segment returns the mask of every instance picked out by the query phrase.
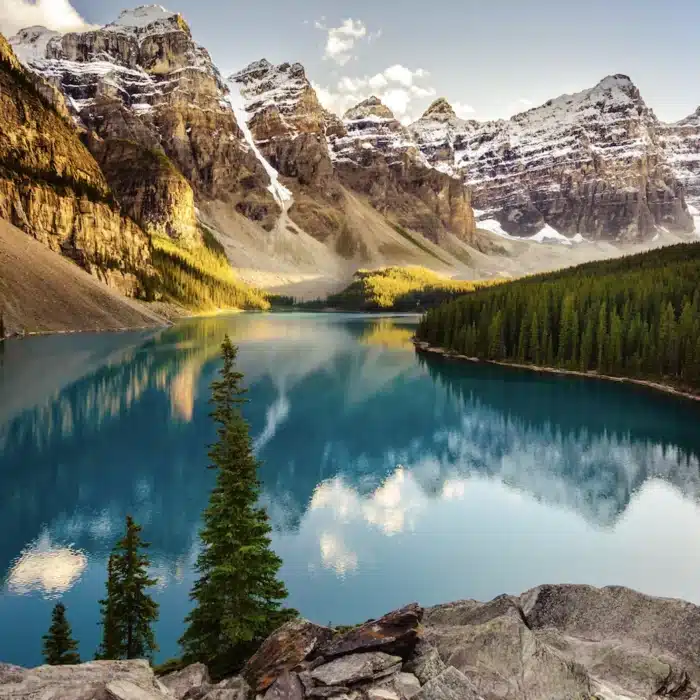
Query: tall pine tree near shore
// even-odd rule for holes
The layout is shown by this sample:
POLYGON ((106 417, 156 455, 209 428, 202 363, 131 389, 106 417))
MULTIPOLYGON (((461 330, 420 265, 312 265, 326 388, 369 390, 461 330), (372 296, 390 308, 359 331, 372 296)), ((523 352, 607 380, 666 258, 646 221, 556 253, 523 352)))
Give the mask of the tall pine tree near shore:
POLYGON ((270 547, 271 528, 266 511, 258 506, 259 486, 257 475, 259 463, 254 454, 248 425, 240 413, 245 400, 242 384, 243 375, 235 369, 237 349, 227 336, 222 343, 223 364, 219 379, 212 383, 213 418, 217 426, 217 440, 210 449, 211 468, 217 469, 216 483, 204 514, 204 524, 200 534, 202 548, 196 566, 199 576, 190 594, 195 606, 186 619, 188 626, 180 641, 186 662, 202 661, 208 665, 213 676, 220 677, 236 671, 264 639, 281 624, 296 615, 296 611, 281 608, 288 592, 277 576, 282 562, 270 547))
POLYGON ((158 605, 147 592, 157 581, 148 576, 150 561, 144 550, 150 545, 141 539, 141 527, 137 525, 131 516, 127 516, 125 536, 115 546, 108 563, 107 596, 101 601, 102 615, 103 639, 97 655, 97 659, 124 659, 151 658, 158 649, 152 627, 158 616, 158 605))
POLYGON ((70 625, 66 617, 64 604, 59 602, 54 606, 52 614, 52 622, 47 635, 43 635, 43 655, 48 665, 71 665, 80 663, 80 658, 77 651, 78 643, 73 639, 70 625))

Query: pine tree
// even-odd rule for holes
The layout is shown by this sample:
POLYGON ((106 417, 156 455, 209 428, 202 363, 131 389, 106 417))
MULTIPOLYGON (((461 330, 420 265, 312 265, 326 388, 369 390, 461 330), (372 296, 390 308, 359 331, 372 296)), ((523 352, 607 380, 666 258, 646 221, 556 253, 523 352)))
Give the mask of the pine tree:
POLYGON ((52 614, 52 622, 47 635, 43 635, 43 655, 48 665, 71 665, 80 663, 80 658, 77 651, 78 643, 72 639, 71 627, 66 617, 64 604, 59 602, 54 606, 52 614))
POLYGON ((103 640, 98 654, 99 658, 122 659, 150 658, 157 649, 152 625, 158 618, 158 605, 146 591, 158 582, 148 576, 149 559, 144 551, 149 545, 141 539, 141 527, 135 523, 131 516, 127 516, 125 536, 116 545, 110 557, 108 565, 107 598, 101 602, 102 610, 103 640))
POLYGON ((125 650, 121 630, 116 611, 119 586, 117 575, 116 556, 111 554, 108 561, 108 575, 106 585, 107 595, 105 599, 99 601, 101 607, 102 625, 102 640, 95 659, 101 660, 120 659, 125 657, 125 650))
POLYGON ((296 615, 296 611, 280 608, 288 593, 277 576, 282 562, 270 547, 270 524, 265 510, 258 507, 259 485, 257 474, 259 463, 254 455, 248 426, 240 412, 245 401, 241 375, 235 368, 237 349, 227 336, 222 343, 223 364, 219 379, 212 383, 213 419, 217 425, 218 439, 209 451, 212 467, 217 470, 217 479, 204 515, 204 525, 200 535, 202 547, 196 566, 199 575, 190 596, 196 605, 186 619, 188 626, 181 640, 185 660, 206 662, 215 678, 236 671, 251 652, 279 625, 296 615))

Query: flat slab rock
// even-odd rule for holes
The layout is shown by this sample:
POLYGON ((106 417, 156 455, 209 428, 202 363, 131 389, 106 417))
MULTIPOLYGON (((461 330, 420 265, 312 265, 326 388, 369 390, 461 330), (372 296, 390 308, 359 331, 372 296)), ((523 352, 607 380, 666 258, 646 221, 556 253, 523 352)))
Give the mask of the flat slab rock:
POLYGON ((204 664, 198 663, 189 665, 180 671, 175 671, 160 678, 160 680, 176 699, 183 700, 190 690, 199 688, 210 683, 210 676, 207 668, 204 664))
POLYGON ((311 672, 311 677, 316 681, 327 686, 345 686, 386 676, 399 671, 401 666, 402 659, 398 656, 394 656, 381 652, 368 652, 355 654, 338 658, 320 666, 311 672))
POLYGON ((417 694, 413 696, 413 700, 480 700, 480 699, 474 686, 468 678, 454 667, 447 667, 442 673, 426 683, 417 694))
POLYGON ((294 620, 287 623, 267 638, 255 655, 247 662, 241 674, 256 693, 263 693, 280 677, 287 671, 291 671, 322 645, 332 639, 333 633, 331 629, 317 625, 306 620, 294 620))
POLYGON ((31 669, 0 665, 0 700, 92 700, 173 700, 173 696, 158 680, 147 662, 140 660, 131 661, 97 661, 71 666, 50 666, 46 665, 31 669))
POLYGON ((317 650, 313 652, 313 656, 322 656, 327 659, 331 659, 360 652, 380 651, 407 659, 412 653, 418 641, 418 628, 423 616, 423 609, 416 604, 412 604, 388 614, 377 620, 371 620, 356 628, 319 646, 317 650))

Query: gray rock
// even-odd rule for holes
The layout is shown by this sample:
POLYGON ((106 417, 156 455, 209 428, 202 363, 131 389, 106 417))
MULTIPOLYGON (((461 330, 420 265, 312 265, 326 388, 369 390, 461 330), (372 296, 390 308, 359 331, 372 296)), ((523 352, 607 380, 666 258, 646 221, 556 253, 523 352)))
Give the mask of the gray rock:
POLYGON ((397 690, 401 700, 410 700, 421 690, 421 684, 415 674, 402 672, 397 674, 393 682, 393 686, 397 690))
POLYGON ((299 679, 301 681, 302 685, 307 693, 314 687, 314 682, 312 677, 310 671, 306 670, 307 671, 302 671, 298 673, 299 679))
POLYGON ((255 654, 246 664, 241 674, 256 693, 263 693, 286 671, 291 671, 296 668, 313 652, 321 645, 330 640, 333 631, 302 619, 288 622, 268 637, 255 654))
POLYGON ((414 696, 415 700, 480 700, 476 690, 470 680, 462 673, 453 667, 449 667, 438 676, 432 679, 422 688, 418 694, 414 696))
POLYGON ((172 695, 179 700, 183 700, 190 691, 201 687, 201 686, 210 684, 210 679, 208 669, 203 663, 192 664, 181 670, 166 675, 160 678, 164 686, 168 688, 172 695))
POLYGON ((381 686, 379 687, 372 687, 366 691, 366 696, 368 700, 401 700, 399 693, 395 690, 386 686, 381 686))
POLYGON ((361 652, 381 651, 388 654, 394 654, 406 659, 411 656, 418 641, 418 628, 423 616, 423 608, 415 604, 411 604, 390 613, 377 620, 371 620, 338 637, 333 638, 314 651, 313 656, 322 655, 329 659, 361 652))
POLYGON ((106 698, 117 700, 173 700, 173 696, 156 678, 149 664, 141 659, 129 661, 96 661, 73 666, 44 666, 18 671, 16 667, 0 667, 0 700, 74 700, 102 700, 106 698))
POLYGON ((237 676, 225 680, 213 686, 202 686, 200 691, 192 691, 186 696, 185 700, 247 700, 250 693, 250 688, 243 678, 237 676), (200 694, 201 690, 205 691, 200 694))
POLYGON ((422 640, 417 647, 413 658, 404 665, 404 671, 414 674, 417 678, 421 685, 423 685, 444 671, 446 666, 440 657, 438 650, 432 645, 427 642, 422 640))
POLYGON ((303 700, 304 696, 304 689, 296 673, 284 672, 273 684, 267 691, 265 695, 265 700, 303 700))
POLYGON ((366 680, 372 680, 395 672, 400 669, 401 658, 380 652, 367 652, 341 657, 319 667, 312 671, 311 675, 313 679, 327 686, 341 686, 355 683, 366 680))
POLYGON ((337 686, 320 686, 311 689, 306 692, 306 698, 335 698, 339 695, 345 695, 351 692, 347 687, 337 686))
POLYGON ((108 683, 105 687, 107 697, 111 700, 161 700, 164 696, 160 693, 155 693, 145 689, 128 680, 118 680, 108 683))
POLYGON ((9 664, 0 663, 0 688, 4 685, 12 683, 20 683, 24 678, 27 671, 21 667, 9 664))

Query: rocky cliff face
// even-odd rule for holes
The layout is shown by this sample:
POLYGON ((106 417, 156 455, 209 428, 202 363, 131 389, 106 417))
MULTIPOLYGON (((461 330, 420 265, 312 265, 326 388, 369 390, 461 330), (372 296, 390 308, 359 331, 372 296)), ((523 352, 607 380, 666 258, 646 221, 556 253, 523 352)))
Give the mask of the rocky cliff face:
POLYGON ((106 159, 106 173, 114 188, 123 194, 128 212, 146 227, 162 231, 187 244, 193 244, 195 226, 194 197, 227 201, 246 216, 270 227, 280 210, 268 191, 269 177, 256 155, 249 149, 227 98, 227 90, 207 51, 193 41, 189 27, 181 16, 154 5, 123 11, 116 21, 98 30, 62 35, 31 27, 13 38, 14 47, 26 65, 63 93, 76 121, 105 142, 120 141, 115 145, 100 146, 95 138, 89 141, 99 159, 106 159), (124 165, 146 160, 146 170, 138 175, 149 190, 145 201, 134 196, 138 184, 125 184, 122 169, 115 167, 114 152, 127 156, 124 165), (175 167, 170 167, 161 156, 166 156, 175 167), (174 170, 178 169, 185 179, 177 177, 174 170), (182 196, 188 185, 193 191, 182 196))
POLYGON ((451 232, 466 242, 473 238, 475 225, 468 192, 457 177, 432 167, 419 149, 409 133, 395 118, 391 111, 375 97, 371 97, 347 112, 343 119, 344 132, 331 135, 330 140, 335 166, 342 180, 355 190, 367 195, 374 207, 383 213, 394 215, 401 226, 419 231, 434 242, 439 242, 446 232, 451 232))
POLYGON ((700 107, 693 114, 673 124, 664 124, 660 130, 660 139, 670 165, 676 177, 684 186, 689 210, 695 221, 696 231, 700 231, 700 107))
MULTIPOLYGON (((245 104, 248 125, 260 150, 282 176, 294 179, 302 188, 295 206, 290 211, 291 218, 297 216, 301 226, 309 227, 310 199, 323 201, 332 208, 342 209, 341 185, 368 197, 374 209, 397 220, 400 225, 420 232, 437 243, 447 230, 467 241, 473 235, 474 225, 468 194, 457 179, 441 173, 430 167, 405 130, 394 118, 390 111, 375 98, 359 105, 341 120, 323 109, 300 64, 285 64, 274 66, 262 59, 230 78, 238 86, 245 104)), ((328 217, 324 216, 312 224, 312 229, 328 227, 328 217)))
POLYGON ((472 189, 474 206, 489 218, 496 218, 508 233, 524 236, 536 234, 547 224, 565 235, 581 234, 592 239, 641 240, 654 234, 658 226, 684 232, 693 231, 693 223, 687 209, 682 186, 666 155, 660 133, 662 127, 628 77, 618 74, 606 78, 592 89, 551 100, 542 106, 505 120, 483 123, 458 119, 446 101, 440 99, 409 129, 427 160, 437 169, 460 176, 472 189))
POLYGON ((0 117, 3 127, 0 133, 0 216, 26 231, 50 248, 71 258, 92 274, 129 295, 138 295, 151 274, 149 242, 146 235, 132 220, 122 216, 99 166, 62 113, 60 96, 41 84, 21 66, 4 38, 0 35, 0 117))

